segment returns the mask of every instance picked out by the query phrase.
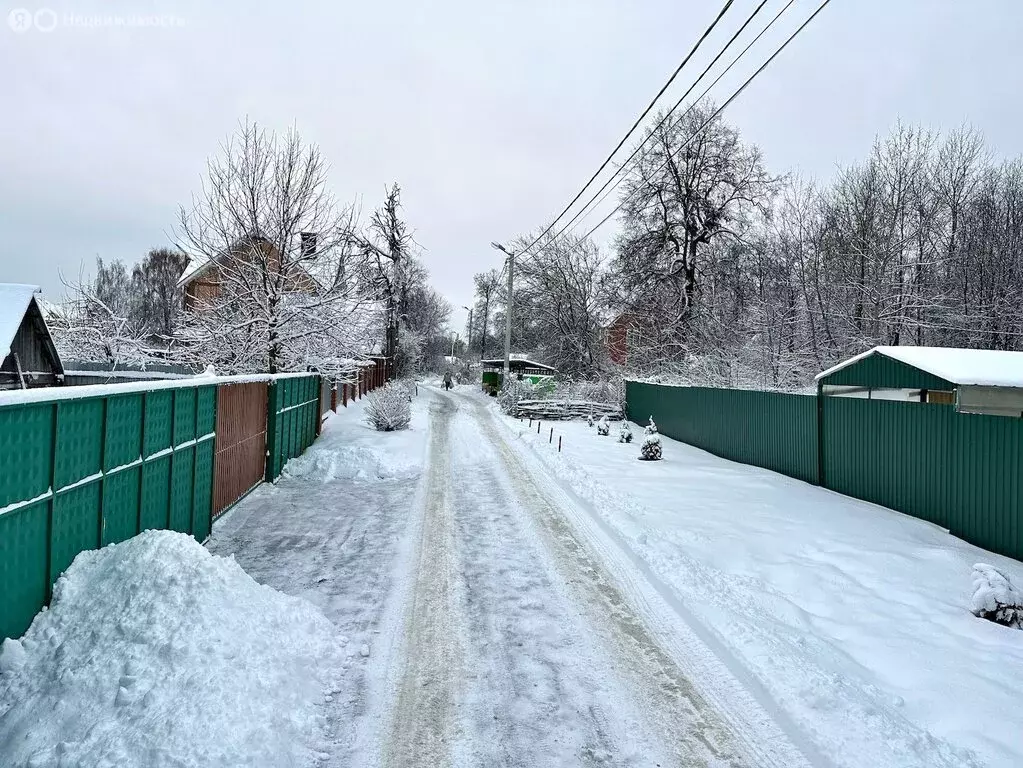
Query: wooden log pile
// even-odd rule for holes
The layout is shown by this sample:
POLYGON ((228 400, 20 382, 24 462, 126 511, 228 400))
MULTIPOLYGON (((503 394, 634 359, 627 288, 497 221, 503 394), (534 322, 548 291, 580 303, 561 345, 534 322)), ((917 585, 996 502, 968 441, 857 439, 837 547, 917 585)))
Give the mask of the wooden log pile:
POLYGON ((612 404, 578 400, 521 400, 511 409, 511 415, 520 418, 546 420, 561 420, 584 419, 591 415, 596 421, 605 416, 610 421, 623 420, 623 414, 620 406, 612 404))

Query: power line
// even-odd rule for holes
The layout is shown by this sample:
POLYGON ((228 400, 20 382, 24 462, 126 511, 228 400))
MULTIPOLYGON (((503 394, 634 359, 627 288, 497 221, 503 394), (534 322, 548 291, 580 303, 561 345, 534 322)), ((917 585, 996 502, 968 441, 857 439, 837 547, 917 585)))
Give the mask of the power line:
POLYGON ((670 86, 731 6, 735 0, 727 0, 721 10, 713 21, 655 96, 629 130, 577 194, 565 207, 562 211, 540 235, 519 253, 524 254, 552 230, 558 222, 585 192, 605 167, 610 163, 614 156, 628 140, 667 89, 670 86))
MULTIPOLYGON (((807 20, 795 30, 775 52, 719 107, 714 112, 681 146, 675 148, 674 154, 685 148, 709 126, 717 116, 743 92, 757 76, 761 74, 773 61, 816 17, 832 0, 824 0, 821 4, 807 20)), ((623 208, 629 198, 625 198, 617 206, 594 227, 580 239, 585 240, 623 208)), ((655 172, 662 170, 673 160, 673 154, 670 149, 665 162, 657 168, 655 172)))
MULTIPOLYGON (((766 2, 765 0, 754 11, 740 29, 728 42, 692 85, 654 127, 633 152, 604 184, 566 225, 553 236, 555 240, 571 227, 576 220, 585 215, 590 206, 598 207, 622 182, 625 176, 619 177, 628 165, 653 136, 653 132, 660 128, 683 102, 697 85, 754 18, 766 2)), ((760 32, 728 65, 678 119, 680 123, 710 91, 744 56, 796 1, 790 0, 782 8, 760 32)))

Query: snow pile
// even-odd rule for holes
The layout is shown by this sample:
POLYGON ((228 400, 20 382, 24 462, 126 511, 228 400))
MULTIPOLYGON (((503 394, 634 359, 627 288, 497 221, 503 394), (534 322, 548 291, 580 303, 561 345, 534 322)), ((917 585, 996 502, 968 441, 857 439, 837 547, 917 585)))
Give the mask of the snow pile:
POLYGON ((289 460, 282 472, 281 477, 327 484, 340 480, 367 480, 398 479, 414 477, 421 471, 421 460, 417 456, 404 453, 390 445, 375 446, 364 443, 352 445, 341 445, 334 443, 327 445, 315 445, 299 457, 289 460))
POLYGON ((368 402, 365 408, 365 422, 379 431, 393 431, 407 429, 411 420, 410 396, 406 387, 396 383, 390 383, 368 395, 368 402))
POLYGON ((319 711, 327 688, 333 686, 327 671, 338 667, 334 626, 308 603, 256 583, 231 559, 214 557, 188 536, 168 531, 149 531, 123 543, 80 554, 56 584, 50 609, 39 614, 21 641, 8 640, 0 653, 0 750, 5 768, 34 768, 134 766, 188 768, 203 766, 297 766, 312 764, 322 753, 325 724, 319 711))
POLYGON ((971 609, 974 615, 1009 627, 1023 629, 1023 596, 1000 571, 989 565, 978 563, 973 566, 973 577, 974 591, 971 609))
POLYGON ((412 417, 408 429, 382 434, 368 427, 365 412, 369 405, 368 399, 348 404, 347 408, 329 414, 322 427, 320 437, 300 456, 288 461, 275 485, 279 485, 282 477, 317 486, 343 481, 371 482, 388 479, 409 479, 417 476, 422 470, 423 458, 421 449, 422 435, 414 432, 425 432, 428 408, 428 401, 424 398, 412 403, 412 417))

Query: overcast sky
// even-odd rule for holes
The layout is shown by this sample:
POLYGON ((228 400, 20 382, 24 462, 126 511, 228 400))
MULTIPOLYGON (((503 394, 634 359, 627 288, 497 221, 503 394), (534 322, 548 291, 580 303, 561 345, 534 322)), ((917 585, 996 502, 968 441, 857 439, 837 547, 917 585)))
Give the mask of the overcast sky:
MULTIPOLYGON (((381 200, 386 185, 397 180, 434 284, 457 308, 471 300, 473 273, 501 263, 489 244, 531 230, 560 210, 628 128, 723 3, 719 0, 439 0, 433 2, 201 3, 48 2, 45 6, 21 1, 3 8, 0 55, 0 281, 37 283, 51 299, 63 293, 58 271, 74 277, 97 257, 137 261, 149 247, 167 244, 178 206, 198 187, 206 158, 245 115, 278 130, 293 124, 331 160, 334 190, 342 199, 361 199, 367 212, 381 200)), ((897 119, 946 129, 967 121, 983 131, 996 154, 1022 154, 1023 1, 1007 0, 835 0, 725 114, 747 139, 761 145, 769 168, 830 178, 838 164, 856 162, 897 119)), ((754 0, 736 0, 719 34, 706 42, 706 62, 754 6, 754 0)), ((779 27, 786 35, 817 6, 818 0, 797 0, 779 27)), ((781 41, 773 34, 741 70, 743 80, 781 41)), ((720 103, 741 80, 729 77, 714 93, 720 103)), ((769 0, 763 19, 782 6, 784 0, 769 0)), ((461 331, 465 315, 459 308, 454 325, 461 331)))

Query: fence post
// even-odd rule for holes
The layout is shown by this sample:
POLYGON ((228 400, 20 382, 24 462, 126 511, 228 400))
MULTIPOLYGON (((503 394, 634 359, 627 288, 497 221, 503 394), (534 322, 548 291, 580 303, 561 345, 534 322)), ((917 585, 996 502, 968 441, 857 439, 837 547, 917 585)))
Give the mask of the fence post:
POLYGON ((824 396, 823 391, 823 384, 818 381, 817 392, 817 484, 822 487, 826 487, 825 464, 824 460, 825 442, 824 396))
POLYGON ((336 380, 333 380, 331 388, 331 410, 336 413, 337 411, 337 384, 336 380))
POLYGON ((278 438, 276 426, 276 394, 277 384, 271 380, 267 387, 267 412, 266 447, 265 478, 266 482, 271 482, 275 479, 274 468, 278 438))
POLYGON ((348 386, 347 382, 342 382, 342 403, 343 407, 347 408, 348 396, 348 386))
POLYGON ((549 444, 551 444, 553 441, 553 426, 550 430, 549 444))

